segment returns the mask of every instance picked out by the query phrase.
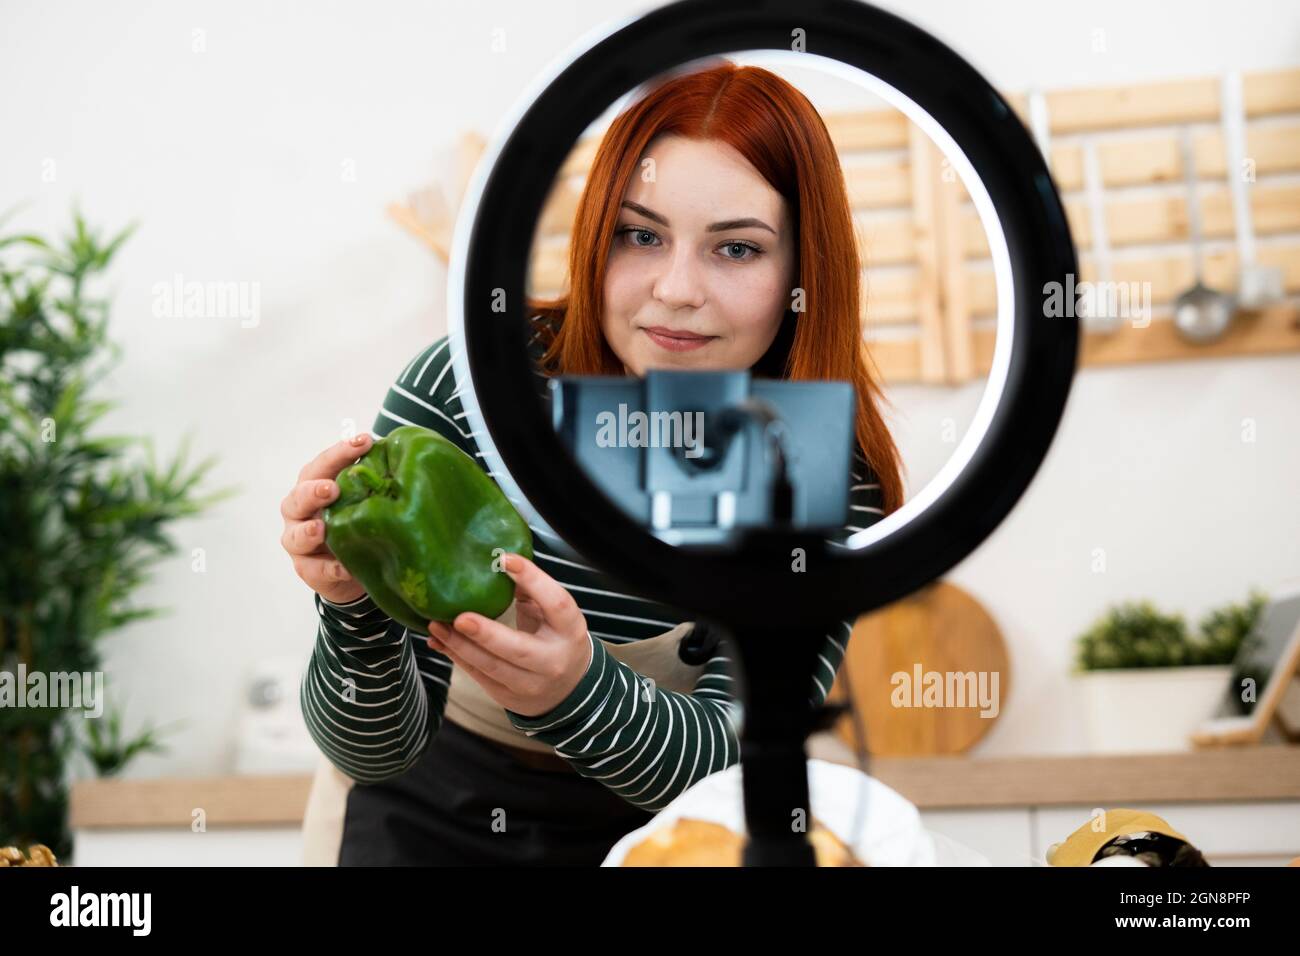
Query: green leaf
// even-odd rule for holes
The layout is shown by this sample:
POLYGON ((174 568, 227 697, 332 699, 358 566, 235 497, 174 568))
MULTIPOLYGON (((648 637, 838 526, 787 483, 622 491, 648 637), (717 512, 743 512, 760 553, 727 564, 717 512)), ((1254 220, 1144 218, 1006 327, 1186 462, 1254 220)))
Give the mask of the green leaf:
POLYGON ((0 237, 0 247, 17 243, 21 243, 48 250, 50 247, 48 243, 40 237, 35 235, 17 235, 6 237, 0 237))

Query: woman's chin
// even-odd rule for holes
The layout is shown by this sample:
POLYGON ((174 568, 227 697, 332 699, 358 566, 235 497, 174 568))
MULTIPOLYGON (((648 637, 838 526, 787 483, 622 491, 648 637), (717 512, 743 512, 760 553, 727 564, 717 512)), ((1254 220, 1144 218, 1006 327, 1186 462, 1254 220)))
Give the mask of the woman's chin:
POLYGON ((718 370, 722 367, 715 356, 705 356, 697 352, 671 353, 662 351, 657 355, 648 355, 639 358, 634 365, 638 377, 643 377, 648 369, 705 371, 718 370))

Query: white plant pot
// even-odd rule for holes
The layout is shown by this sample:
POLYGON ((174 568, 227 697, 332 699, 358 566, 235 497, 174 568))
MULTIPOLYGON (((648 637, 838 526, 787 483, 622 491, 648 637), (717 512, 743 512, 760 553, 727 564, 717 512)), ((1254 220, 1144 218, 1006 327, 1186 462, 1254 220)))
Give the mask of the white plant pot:
POLYGON ((1214 714, 1231 678, 1233 668, 1229 665, 1102 670, 1089 672, 1075 676, 1082 688, 1086 738, 1089 750, 1098 753, 1191 751, 1190 735, 1200 723, 1214 714))

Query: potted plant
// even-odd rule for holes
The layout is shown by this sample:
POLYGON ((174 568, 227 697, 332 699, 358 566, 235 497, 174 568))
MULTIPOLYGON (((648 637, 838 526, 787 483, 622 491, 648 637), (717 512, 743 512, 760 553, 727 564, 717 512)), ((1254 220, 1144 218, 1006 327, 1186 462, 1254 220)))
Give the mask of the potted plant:
POLYGON ((130 594, 149 579, 148 567, 177 550, 165 527, 235 492, 232 487, 200 498, 194 490, 214 461, 187 468, 184 461, 190 435, 172 463, 158 467, 150 437, 91 435, 92 425, 116 404, 88 396, 120 351, 106 336, 109 302, 92 288, 132 229, 103 242, 76 212, 71 234, 56 242, 34 235, 0 235, 0 419, 0 573, 0 846, 46 844, 61 861, 72 851, 67 822, 68 785, 79 765, 96 774, 118 773, 135 754, 158 747, 152 727, 133 737, 124 731, 119 709, 101 704, 96 715, 68 704, 69 693, 26 694, 40 680, 52 688, 57 675, 100 675, 102 685, 101 639, 129 622, 158 615, 160 608, 131 606, 130 594), (147 456, 131 453, 142 444, 147 456))
POLYGON ((1233 661, 1243 640, 1252 631, 1267 600, 1264 594, 1253 591, 1247 602, 1213 609, 1200 620, 1198 636, 1192 636, 1181 614, 1162 614, 1148 601, 1128 602, 1113 606, 1076 641, 1076 672, 1082 691, 1088 749, 1097 752, 1158 752, 1190 749, 1189 737, 1196 725, 1212 715, 1230 685, 1233 661))

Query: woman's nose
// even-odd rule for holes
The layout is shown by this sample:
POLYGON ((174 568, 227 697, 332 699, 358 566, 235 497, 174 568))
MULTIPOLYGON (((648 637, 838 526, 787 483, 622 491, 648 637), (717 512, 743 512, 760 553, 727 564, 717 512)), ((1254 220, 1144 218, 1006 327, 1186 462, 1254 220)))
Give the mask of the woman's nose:
POLYGON ((700 308, 704 303, 704 288, 693 253, 683 245, 679 245, 668 259, 654 286, 654 296, 670 308, 677 309, 688 307, 700 308))

